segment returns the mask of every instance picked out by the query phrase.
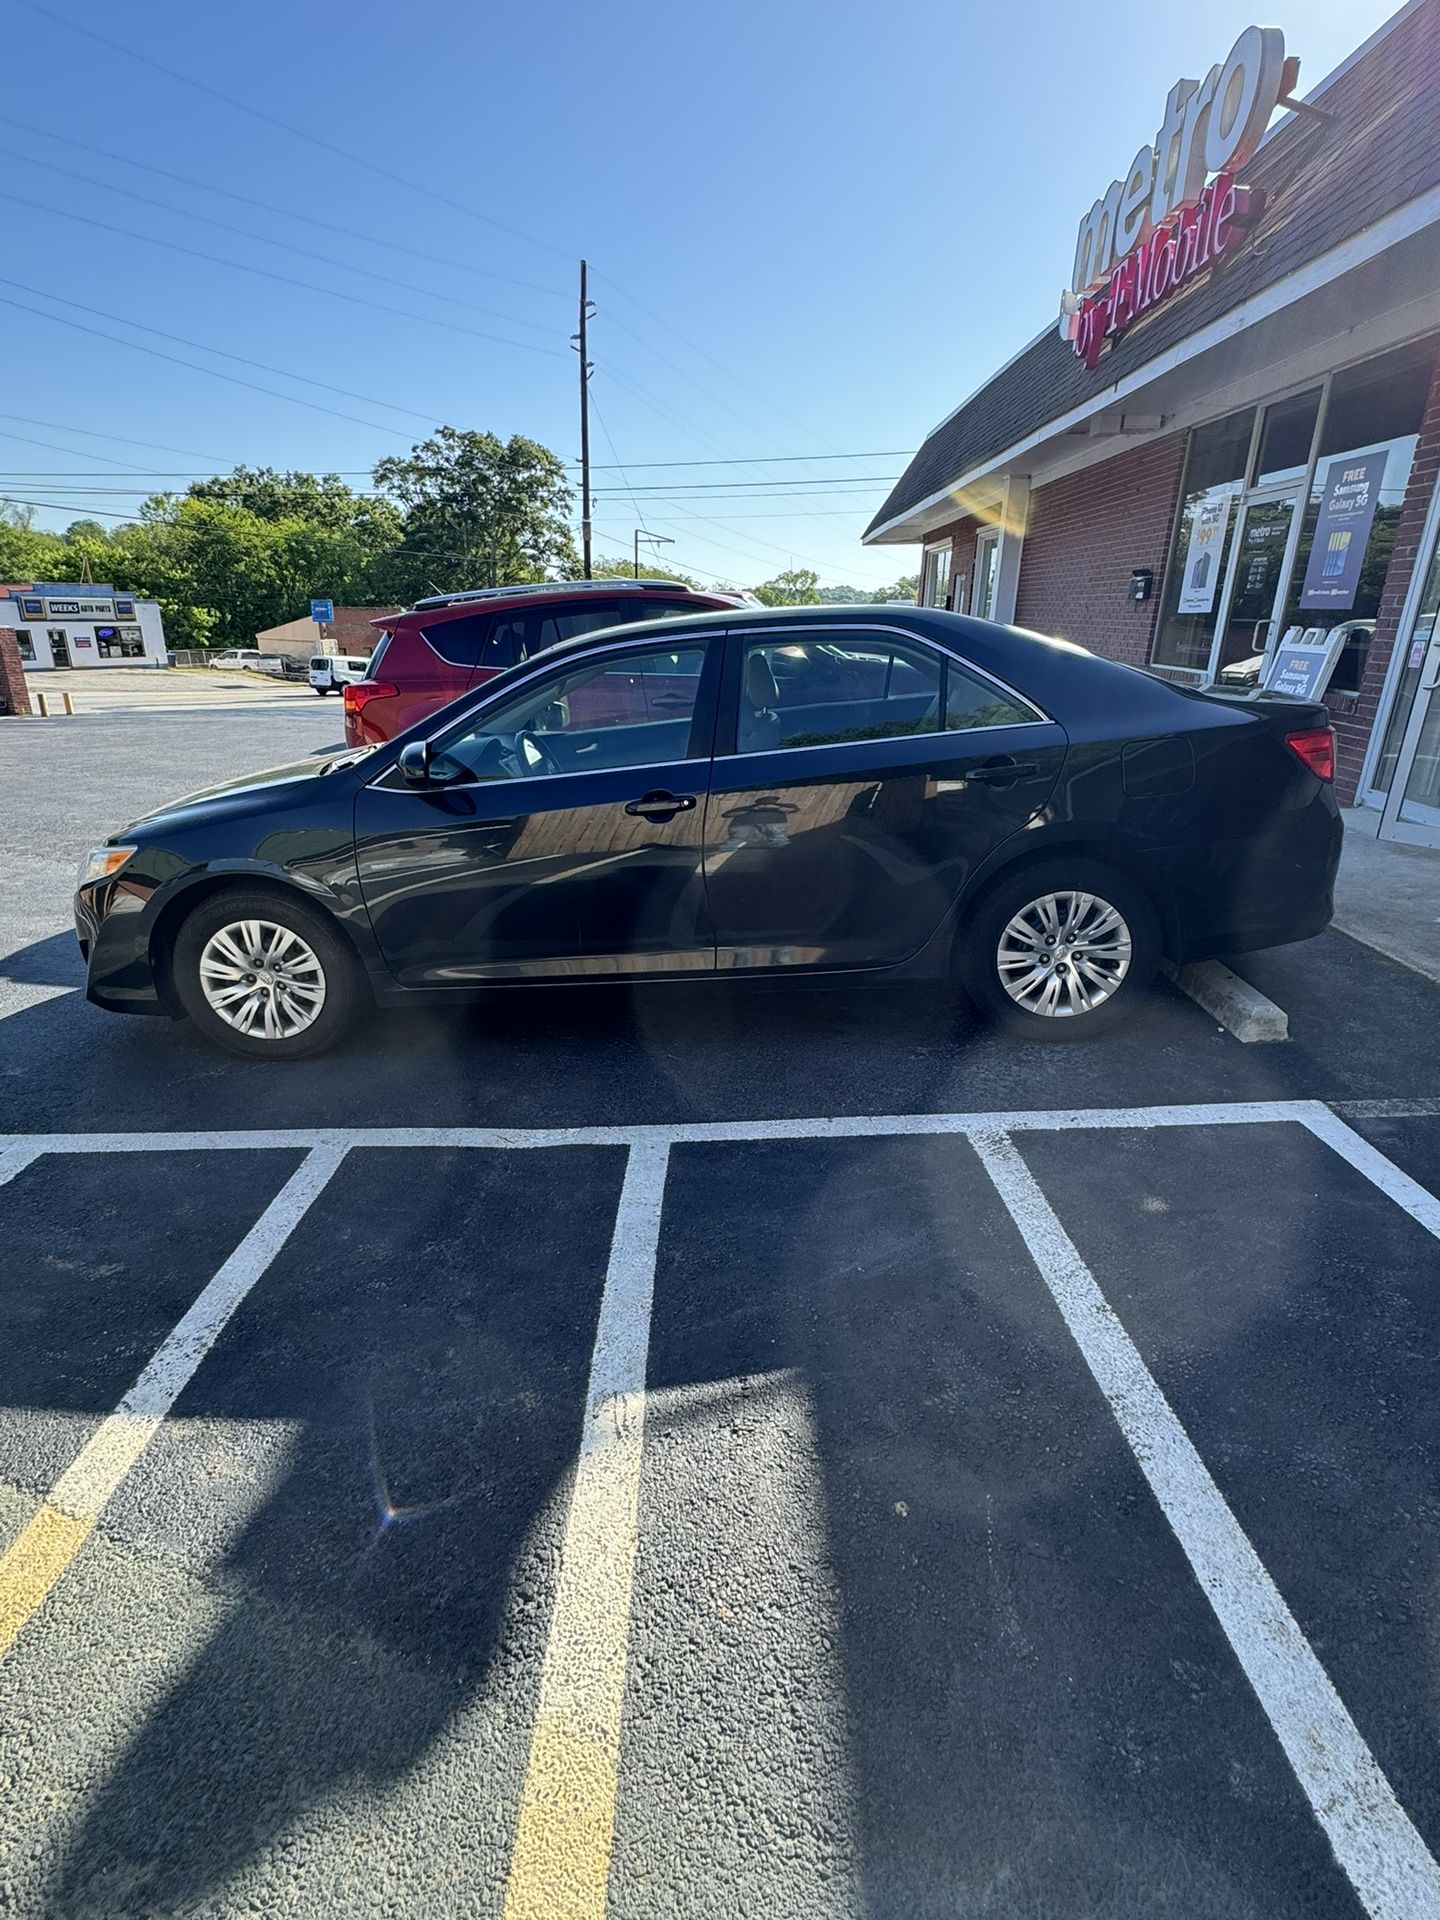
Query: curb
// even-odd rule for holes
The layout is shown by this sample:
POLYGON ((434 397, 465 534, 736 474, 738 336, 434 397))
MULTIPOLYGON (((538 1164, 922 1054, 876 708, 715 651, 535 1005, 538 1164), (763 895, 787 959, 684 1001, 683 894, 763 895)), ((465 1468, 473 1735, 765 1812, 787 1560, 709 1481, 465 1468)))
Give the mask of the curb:
POLYGON ((1288 1041, 1288 1014, 1268 997, 1216 960, 1177 966, 1168 961, 1161 962, 1164 975, 1244 1044, 1267 1044, 1288 1041))

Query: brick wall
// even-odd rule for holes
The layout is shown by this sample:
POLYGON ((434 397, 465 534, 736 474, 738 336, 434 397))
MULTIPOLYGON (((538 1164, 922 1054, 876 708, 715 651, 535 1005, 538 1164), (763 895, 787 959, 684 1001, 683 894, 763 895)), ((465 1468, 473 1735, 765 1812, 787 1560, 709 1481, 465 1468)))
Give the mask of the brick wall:
POLYGON ((1021 565, 1015 624, 1072 640, 1110 658, 1143 667, 1147 662, 1179 491, 1186 436, 1177 434, 1133 449, 1032 491, 1021 565), (1128 599, 1131 570, 1142 566, 1153 571, 1152 598, 1141 604, 1128 599))
POLYGON ((1423 525, 1440 472, 1440 357, 1438 353, 1396 535, 1396 540, 1376 620, 1376 629, 1368 654, 1359 694, 1332 694, 1326 699, 1337 734, 1337 792, 1342 804, 1349 804, 1355 796, 1365 751, 1378 714, 1386 673, 1393 651, 1404 600, 1416 565, 1423 525))
POLYGON ((0 627, 0 714, 29 715, 32 711, 19 651, 13 630, 0 627))

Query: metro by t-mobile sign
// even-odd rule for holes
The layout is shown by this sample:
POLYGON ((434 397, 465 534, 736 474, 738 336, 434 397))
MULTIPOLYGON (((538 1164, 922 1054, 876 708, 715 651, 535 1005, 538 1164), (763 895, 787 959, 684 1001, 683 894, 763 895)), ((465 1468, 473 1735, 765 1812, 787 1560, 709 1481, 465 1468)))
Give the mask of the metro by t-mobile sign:
POLYGON ((1298 76, 1298 61, 1285 55, 1282 32, 1253 26, 1241 33, 1227 58, 1200 82, 1182 78, 1171 90, 1154 144, 1141 147, 1123 178, 1115 180, 1080 222, 1071 285, 1062 296, 1059 332, 1092 369, 1106 342, 1236 246, 1262 209, 1264 195, 1236 184, 1235 173, 1252 159, 1277 104, 1291 92, 1298 76))

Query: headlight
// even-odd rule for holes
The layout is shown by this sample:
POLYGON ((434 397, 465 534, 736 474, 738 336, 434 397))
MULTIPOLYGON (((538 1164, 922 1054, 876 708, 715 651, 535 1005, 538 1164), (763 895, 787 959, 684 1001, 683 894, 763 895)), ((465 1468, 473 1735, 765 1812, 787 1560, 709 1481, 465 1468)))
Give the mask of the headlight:
POLYGON ((113 875, 136 853, 137 849, 134 845, 106 846, 91 850, 81 861, 77 876, 77 886, 92 885, 113 875))

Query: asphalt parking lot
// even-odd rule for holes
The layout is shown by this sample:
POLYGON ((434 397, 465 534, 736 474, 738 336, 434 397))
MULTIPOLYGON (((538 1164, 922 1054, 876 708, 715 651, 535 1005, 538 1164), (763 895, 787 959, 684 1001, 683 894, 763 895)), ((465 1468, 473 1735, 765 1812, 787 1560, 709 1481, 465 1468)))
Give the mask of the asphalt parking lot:
POLYGON ((215 1054, 184 1029, 86 1007, 66 915, 73 858, 144 805, 250 765, 301 757, 334 741, 334 703, 270 712, 99 714, 4 733, 12 848, 0 888, 0 1568, 0 1908, 24 1916, 563 1915, 1416 1915, 1440 1913, 1440 1504, 1434 1491, 1440 1313, 1440 1035, 1435 988, 1335 935, 1244 963, 1292 1017, 1287 1046, 1246 1049, 1168 987, 1132 1025, 1086 1048, 1017 1047, 941 993, 715 987, 514 996, 460 1013, 392 1017, 325 1058, 283 1071, 215 1054))

